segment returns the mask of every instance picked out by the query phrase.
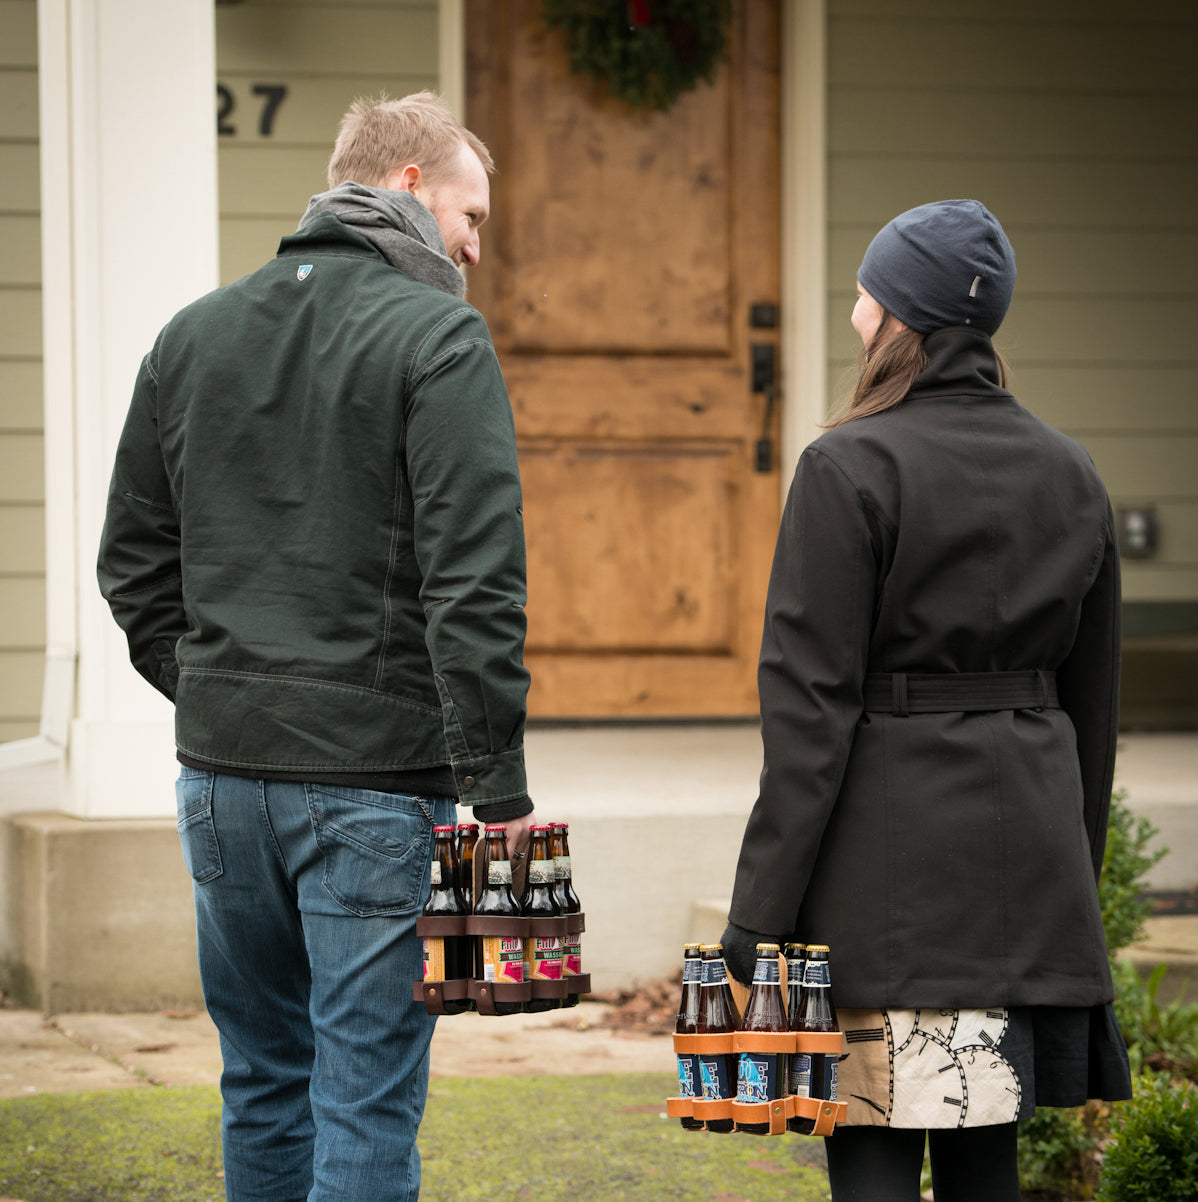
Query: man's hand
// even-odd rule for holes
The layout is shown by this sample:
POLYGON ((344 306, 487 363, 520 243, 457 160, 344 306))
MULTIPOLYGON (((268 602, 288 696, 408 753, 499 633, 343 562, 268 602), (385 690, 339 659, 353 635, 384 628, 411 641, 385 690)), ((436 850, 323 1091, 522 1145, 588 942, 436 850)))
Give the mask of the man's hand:
POLYGON ((534 811, 520 817, 506 820, 504 824, 507 829, 507 846, 509 854, 515 861, 518 853, 520 860, 526 856, 530 837, 530 826, 538 822, 534 811))

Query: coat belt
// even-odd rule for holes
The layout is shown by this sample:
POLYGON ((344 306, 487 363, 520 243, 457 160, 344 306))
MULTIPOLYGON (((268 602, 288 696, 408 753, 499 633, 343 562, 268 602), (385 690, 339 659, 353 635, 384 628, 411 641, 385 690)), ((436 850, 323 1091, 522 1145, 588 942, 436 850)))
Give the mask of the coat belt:
POLYGON ((1060 708, 1055 672, 1043 670, 966 673, 870 673, 864 679, 864 710, 871 712, 888 712, 896 716, 924 713, 1060 708))

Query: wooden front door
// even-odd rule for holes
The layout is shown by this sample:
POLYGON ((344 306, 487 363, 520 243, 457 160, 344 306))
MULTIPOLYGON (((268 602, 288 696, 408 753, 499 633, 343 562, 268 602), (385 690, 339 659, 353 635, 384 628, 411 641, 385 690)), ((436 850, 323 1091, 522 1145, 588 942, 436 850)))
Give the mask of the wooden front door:
POLYGON ((540 717, 746 715, 758 711, 755 675, 767 581, 778 519, 777 419, 763 378, 778 338, 768 319, 779 298, 778 9, 770 0, 735 3, 728 60, 713 83, 686 94, 667 114, 640 114, 570 72, 562 39, 540 26, 538 0, 467 0, 468 123, 487 143, 496 158, 491 219, 482 231, 482 263, 469 274, 469 298, 488 319, 512 399, 520 448, 529 561, 527 661, 533 678, 529 712, 540 717), (763 436, 775 441, 767 464, 758 460, 763 436), (759 391, 753 391, 753 357, 759 361, 759 391))

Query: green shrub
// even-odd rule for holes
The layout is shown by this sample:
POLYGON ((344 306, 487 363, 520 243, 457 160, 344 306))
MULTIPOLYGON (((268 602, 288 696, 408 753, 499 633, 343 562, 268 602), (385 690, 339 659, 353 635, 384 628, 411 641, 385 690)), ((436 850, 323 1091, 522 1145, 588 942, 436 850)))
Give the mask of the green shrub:
POLYGON ((1112 957, 1120 950, 1144 937, 1144 922, 1151 910, 1151 905, 1143 896, 1143 875, 1168 853, 1166 848, 1148 849, 1148 845, 1159 832, 1145 817, 1135 818, 1126 803, 1126 791, 1118 788, 1112 795, 1103 866, 1099 887, 1102 918, 1109 952, 1112 957))
POLYGON ((1167 971, 1166 965, 1160 964, 1152 972, 1146 985, 1131 964, 1116 964, 1117 1012, 1121 1028, 1128 1043, 1133 1073, 1146 1069, 1198 1080, 1198 1003, 1186 1002, 1184 987, 1177 998, 1162 1007, 1157 1000, 1158 991, 1167 971))
POLYGON ((1171 1082, 1166 1074, 1146 1073, 1137 1078, 1134 1102, 1118 1106, 1113 1121, 1113 1142, 1107 1147, 1097 1198, 1101 1202, 1191 1202, 1198 1197, 1198 1089, 1189 1081, 1171 1082))
POLYGON ((1021 1124, 1019 1130, 1019 1161, 1020 1183, 1023 1190, 1064 1198, 1091 1198, 1098 1179, 1099 1168, 1096 1151, 1108 1120, 1107 1108, 1097 1103, 1089 1103, 1086 1107, 1070 1108, 1041 1107, 1031 1119, 1021 1124))

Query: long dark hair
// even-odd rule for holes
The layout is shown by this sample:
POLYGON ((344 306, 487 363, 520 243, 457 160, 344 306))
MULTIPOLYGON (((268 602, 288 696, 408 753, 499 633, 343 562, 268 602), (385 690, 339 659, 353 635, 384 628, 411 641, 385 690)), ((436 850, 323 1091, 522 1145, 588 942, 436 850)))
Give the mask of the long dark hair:
MULTIPOLYGON (((898 405, 907 395, 916 379, 928 366, 928 357, 924 345, 925 335, 905 326, 893 332, 888 331, 893 315, 883 307, 883 317, 872 339, 862 350, 858 358, 858 379, 849 403, 832 415, 822 428, 833 428, 859 418, 886 411, 898 405)), ((995 349, 1000 387, 1007 388, 1009 369, 1004 357, 995 349)))

